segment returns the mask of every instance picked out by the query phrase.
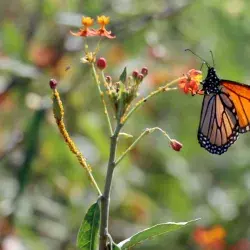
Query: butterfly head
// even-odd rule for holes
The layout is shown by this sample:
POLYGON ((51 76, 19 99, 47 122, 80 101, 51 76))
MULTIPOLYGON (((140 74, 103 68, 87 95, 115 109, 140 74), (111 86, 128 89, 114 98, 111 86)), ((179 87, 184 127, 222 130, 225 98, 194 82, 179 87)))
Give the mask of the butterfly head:
POLYGON ((216 73, 216 71, 214 67, 208 67, 208 71, 207 75, 205 79, 202 83, 203 87, 203 92, 204 90, 205 94, 219 93, 220 89, 219 90, 220 80, 218 77, 216 73))
POLYGON ((190 52, 197 57, 203 61, 201 68, 202 70, 202 66, 205 65, 206 65, 208 70, 206 78, 200 83, 203 85, 202 91, 203 90, 205 94, 216 94, 220 92, 220 87, 219 89, 220 84, 220 80, 217 75, 214 67, 215 66, 213 54, 211 50, 210 51, 212 59, 213 65, 213 66, 210 66, 210 64, 208 62, 198 55, 191 50, 189 49, 185 49, 185 51, 189 51, 190 52))

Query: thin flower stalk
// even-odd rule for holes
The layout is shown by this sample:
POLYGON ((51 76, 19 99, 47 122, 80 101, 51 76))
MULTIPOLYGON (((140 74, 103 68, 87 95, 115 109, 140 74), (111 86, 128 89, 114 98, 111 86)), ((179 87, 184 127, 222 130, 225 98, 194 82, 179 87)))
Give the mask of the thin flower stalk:
POLYGON ((104 109, 104 113, 106 117, 108 124, 110 132, 110 135, 113 135, 113 130, 112 125, 110 119, 109 113, 108 112, 106 103, 104 98, 104 94, 102 90, 101 91, 100 83, 95 67, 94 63, 92 63, 92 70, 95 82, 97 86, 99 94, 101 98, 103 105, 104 109))
POLYGON ((106 88, 108 90, 110 90, 109 85, 107 83, 105 76, 104 71, 101 71, 101 75, 103 84, 106 88))
POLYGON ((63 105, 58 92, 56 89, 53 89, 53 97, 52 95, 54 109, 53 109, 56 122, 60 132, 69 148, 71 151, 77 158, 80 164, 86 171, 91 182, 96 189, 99 196, 103 195, 102 194, 91 172, 91 168, 88 164, 85 157, 80 152, 73 141, 70 137, 65 126, 64 121, 64 110, 63 105))
POLYGON ((177 83, 178 83, 181 78, 179 78, 163 86, 158 88, 158 89, 152 92, 147 96, 138 101, 135 105, 128 113, 128 114, 123 117, 122 120, 121 120, 124 125, 125 123, 130 116, 141 106, 149 99, 154 96, 160 93, 169 91, 178 89, 176 88, 168 88, 171 86, 177 83))
POLYGON ((139 141, 141 141, 142 138, 147 135, 152 133, 157 130, 159 131, 171 141, 171 139, 167 133, 165 131, 158 127, 152 127, 154 128, 149 128, 145 129, 131 145, 122 153, 120 157, 116 160, 115 165, 116 166, 120 163, 127 154, 129 152, 137 145, 139 141))

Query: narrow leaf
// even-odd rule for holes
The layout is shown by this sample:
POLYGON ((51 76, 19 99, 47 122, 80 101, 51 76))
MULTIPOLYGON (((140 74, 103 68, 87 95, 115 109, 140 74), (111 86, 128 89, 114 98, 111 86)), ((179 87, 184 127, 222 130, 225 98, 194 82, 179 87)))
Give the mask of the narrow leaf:
POLYGON ((120 81, 123 83, 127 82, 126 81, 127 76, 127 72, 126 67, 125 67, 121 75, 120 76, 120 81))
POLYGON ((23 51, 24 45, 24 36, 22 32, 20 32, 20 31, 14 23, 9 21, 4 21, 6 22, 3 22, 1 33, 2 33, 2 44, 1 42, 2 47, 6 54, 11 55, 20 56, 22 51, 23 51))
POLYGON ((126 133, 123 132, 119 133, 119 136, 122 136, 126 138, 133 138, 133 135, 126 133))
POLYGON ((46 112, 46 111, 42 109, 35 112, 32 119, 29 123, 27 130, 24 137, 25 139, 25 157, 22 165, 19 170, 18 175, 19 190, 18 191, 16 195, 15 199, 18 199, 20 195, 21 195, 28 184, 30 176, 32 172, 32 163, 35 158, 39 148, 39 134, 41 127, 43 123, 46 112))
POLYGON ((113 242, 112 245, 112 249, 115 250, 121 250, 121 249, 117 244, 113 242))
POLYGON ((97 202, 96 202, 89 208, 85 216, 78 233, 77 238, 77 247, 81 249, 82 250, 96 250, 98 245, 98 238, 100 219, 100 208, 97 202))
POLYGON ((148 228, 140 232, 121 242, 118 245, 122 250, 129 249, 134 246, 146 240, 151 239, 154 237, 162 235, 176 230, 181 228, 189 223, 196 221, 197 220, 191 220, 193 221, 175 223, 173 222, 158 224, 150 228, 148 228))

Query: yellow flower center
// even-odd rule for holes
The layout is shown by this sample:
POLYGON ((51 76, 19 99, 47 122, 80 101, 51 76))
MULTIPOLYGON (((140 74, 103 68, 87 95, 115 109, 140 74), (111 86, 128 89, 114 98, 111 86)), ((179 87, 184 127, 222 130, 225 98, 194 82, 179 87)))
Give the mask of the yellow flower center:
POLYGON ((110 20, 110 18, 106 16, 102 15, 103 16, 98 16, 97 18, 97 22, 101 25, 101 29, 102 29, 106 26, 105 25, 109 24, 110 20))
POLYGON ((200 74, 194 77, 195 82, 196 80, 199 84, 202 80, 202 75, 200 74))
POLYGON ((89 17, 82 17, 82 25, 86 27, 89 27, 93 25, 94 21, 95 20, 89 17))

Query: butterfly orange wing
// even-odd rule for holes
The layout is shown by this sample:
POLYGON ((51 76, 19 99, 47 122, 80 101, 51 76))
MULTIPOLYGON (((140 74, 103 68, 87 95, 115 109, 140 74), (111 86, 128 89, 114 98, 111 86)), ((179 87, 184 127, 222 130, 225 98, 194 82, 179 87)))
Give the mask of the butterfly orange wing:
POLYGON ((235 107, 238 118, 239 124, 239 132, 242 133, 249 131, 250 127, 250 86, 228 80, 221 80, 220 85, 223 86, 223 91, 225 91, 229 96, 235 107))
POLYGON ((222 91, 220 92, 222 93, 205 95, 204 96, 201 112, 200 122, 198 132, 198 140, 202 148, 203 147, 211 153, 216 154, 222 154, 237 140, 238 136, 238 131, 239 127, 237 117, 233 103, 229 98, 228 94, 222 91))

